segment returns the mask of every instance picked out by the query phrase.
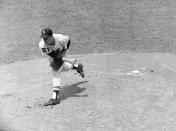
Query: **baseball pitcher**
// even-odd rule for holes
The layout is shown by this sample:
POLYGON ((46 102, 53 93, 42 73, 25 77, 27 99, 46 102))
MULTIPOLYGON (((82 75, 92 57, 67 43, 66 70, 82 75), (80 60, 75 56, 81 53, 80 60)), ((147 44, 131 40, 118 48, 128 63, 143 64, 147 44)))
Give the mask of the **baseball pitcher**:
POLYGON ((49 58, 49 62, 52 69, 53 91, 51 99, 48 99, 50 100, 43 105, 46 106, 58 104, 60 103, 59 95, 59 91, 61 87, 61 81, 60 76, 63 71, 75 70, 80 74, 83 79, 84 77, 83 65, 81 63, 77 63, 77 60, 75 59, 68 59, 66 56, 68 48, 69 49, 71 42, 71 41, 68 36, 60 34, 54 34, 52 30, 49 28, 45 28, 41 30, 41 39, 39 43, 39 48, 42 53, 42 54, 46 54, 49 58))

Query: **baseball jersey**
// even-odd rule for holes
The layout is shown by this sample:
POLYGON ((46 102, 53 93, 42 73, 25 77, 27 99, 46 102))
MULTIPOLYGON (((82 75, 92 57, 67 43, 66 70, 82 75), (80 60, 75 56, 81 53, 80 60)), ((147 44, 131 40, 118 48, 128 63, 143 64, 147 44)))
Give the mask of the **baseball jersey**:
POLYGON ((39 45, 40 50, 42 53, 43 54, 50 54, 48 53, 52 52, 52 49, 54 51, 58 49, 63 50, 63 49, 67 49, 67 45, 69 40, 69 36, 64 35, 60 34, 53 34, 53 36, 55 39, 55 43, 53 47, 52 48, 48 48, 46 44, 43 39, 40 40, 39 45))

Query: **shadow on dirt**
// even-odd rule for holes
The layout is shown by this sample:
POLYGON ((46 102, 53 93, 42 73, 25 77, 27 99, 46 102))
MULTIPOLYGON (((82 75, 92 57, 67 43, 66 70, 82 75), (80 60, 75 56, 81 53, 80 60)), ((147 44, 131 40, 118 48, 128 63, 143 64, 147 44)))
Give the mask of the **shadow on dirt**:
MULTIPOLYGON (((62 101, 70 97, 86 97, 89 95, 85 94, 78 94, 83 92, 87 89, 84 87, 82 87, 82 88, 78 86, 81 84, 87 83, 89 81, 82 81, 71 85, 67 85, 63 87, 60 91, 59 97, 60 99, 58 100, 62 101)), ((34 107, 42 107, 42 108, 44 107, 43 102, 43 101, 41 102, 36 102, 34 105, 34 107)), ((27 105, 26 108, 28 109, 32 108, 31 106, 27 105)))
POLYGON ((77 94, 81 93, 86 90, 85 86, 84 88, 79 87, 80 84, 83 84, 89 82, 87 81, 81 81, 83 82, 79 82, 68 86, 68 85, 63 87, 60 92, 60 100, 62 101, 70 97, 86 97, 89 95, 85 94, 87 95, 83 94, 85 95, 79 95, 77 94))

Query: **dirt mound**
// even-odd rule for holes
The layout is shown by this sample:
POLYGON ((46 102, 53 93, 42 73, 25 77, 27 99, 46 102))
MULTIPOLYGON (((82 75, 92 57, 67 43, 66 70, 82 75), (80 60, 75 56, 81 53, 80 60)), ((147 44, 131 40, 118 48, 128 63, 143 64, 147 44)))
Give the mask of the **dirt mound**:
POLYGON ((157 131, 166 130, 168 131, 175 130, 175 121, 176 115, 175 111, 176 107, 175 93, 176 81, 176 69, 175 56, 171 54, 139 54, 111 53, 111 54, 71 56, 84 63, 86 75, 86 78, 83 79, 73 71, 62 74, 62 87, 60 96, 62 99, 61 103, 55 106, 45 107, 43 105, 51 96, 52 85, 50 72, 47 59, 40 59, 23 62, 19 62, 3 66, 0 66, 0 75, 1 79, 0 83, 1 87, 0 98, 0 116, 7 127, 8 127, 17 131, 53 131, 57 130, 70 131, 70 130, 75 131, 81 130, 86 131, 95 131, 99 130, 104 131, 133 131, 150 130, 157 131), (135 72, 140 70, 140 74, 135 72), (128 73, 132 71, 132 75, 128 73))

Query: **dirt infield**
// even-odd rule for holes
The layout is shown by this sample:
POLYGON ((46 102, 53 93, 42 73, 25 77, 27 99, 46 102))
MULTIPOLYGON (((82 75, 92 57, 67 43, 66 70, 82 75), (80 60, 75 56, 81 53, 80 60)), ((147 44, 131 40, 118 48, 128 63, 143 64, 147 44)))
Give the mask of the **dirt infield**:
POLYGON ((0 83, 1 87, 0 98, 1 119, 6 128, 4 130, 24 131, 54 131, 58 130, 67 131, 147 131, 172 131, 176 130, 176 77, 176 56, 172 54, 148 53, 110 53, 108 54, 80 55, 79 56, 75 55, 74 57, 83 62, 85 66, 86 78, 83 79, 72 71, 71 72, 63 73, 62 79, 63 79, 61 95, 62 100, 59 105, 48 107, 44 107, 42 104, 50 98, 52 85, 50 71, 48 65, 48 60, 44 58, 29 61, 12 63, 8 65, 0 66, 0 75, 1 79, 0 83), (138 72, 133 73, 134 70, 138 70, 138 72))

